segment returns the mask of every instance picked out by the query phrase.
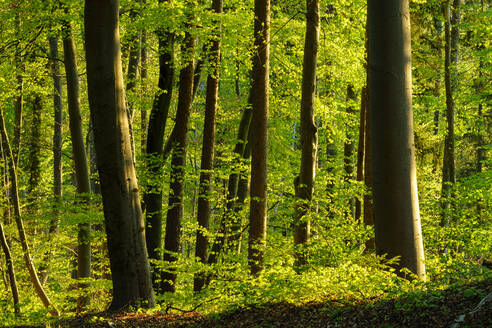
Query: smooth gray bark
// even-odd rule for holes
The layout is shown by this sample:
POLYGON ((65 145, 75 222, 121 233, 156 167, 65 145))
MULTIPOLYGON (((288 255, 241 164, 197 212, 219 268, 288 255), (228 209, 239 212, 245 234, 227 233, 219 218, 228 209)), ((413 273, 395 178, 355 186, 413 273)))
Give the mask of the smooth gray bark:
POLYGON ((377 254, 386 254, 388 258, 400 257, 398 268, 407 268, 421 278, 425 278, 424 254, 419 212, 413 136, 411 61, 410 40, 410 16, 408 0, 368 0, 368 55, 370 131, 371 137, 371 165, 377 254))
POLYGON ((89 102, 94 131, 95 144, 100 181, 113 286, 113 299, 109 311, 116 311, 135 304, 150 307, 154 306, 155 302, 145 241, 143 216, 141 212, 135 168, 133 162, 131 144, 122 73, 119 31, 119 0, 86 0, 84 21, 85 27, 85 40, 89 102))

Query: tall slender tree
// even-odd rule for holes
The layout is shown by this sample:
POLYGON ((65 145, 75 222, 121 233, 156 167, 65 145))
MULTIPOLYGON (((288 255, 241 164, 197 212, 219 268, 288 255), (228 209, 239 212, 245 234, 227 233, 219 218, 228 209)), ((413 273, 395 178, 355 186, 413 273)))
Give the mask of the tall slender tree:
MULTIPOLYGON (((161 174, 162 176, 163 154, 163 140, 170 106, 173 92, 174 74, 174 33, 160 28, 157 33, 159 52, 159 68, 158 91, 154 99, 152 108, 150 114, 146 142, 146 155, 145 164, 149 173, 149 182, 145 189, 144 197, 143 197, 146 215, 146 242, 148 253, 150 259, 158 260, 162 260, 162 202, 163 200, 161 174)), ((157 267, 153 267, 153 280, 156 281, 159 276, 157 267)), ((159 3, 163 4, 166 0, 160 0, 159 3)))
MULTIPOLYGON (((82 129, 82 121, 80 107, 80 98, 79 81, 77 65, 75 44, 72 35, 72 30, 70 22, 64 22, 62 30, 63 38, 64 62, 67 79, 67 93, 69 117, 69 123, 72 145, 73 160, 75 171, 77 193, 81 195, 80 202, 88 207, 89 199, 89 193, 91 192, 88 165, 84 143, 84 135, 82 129)), ((84 222, 79 224, 78 230, 77 273, 77 278, 81 279, 90 277, 91 271, 91 252, 90 223, 84 222)), ((89 303, 89 296, 84 296, 79 299, 79 306, 84 307, 89 303)))
POLYGON ((317 128, 314 117, 315 101, 316 73, 318 50, 320 23, 319 0, 306 0, 306 6, 307 10, 303 68, 302 87, 300 118, 301 133, 300 140, 302 154, 298 184, 295 189, 296 195, 300 200, 296 207, 297 214, 294 231, 294 245, 298 247, 296 254, 296 264, 299 266, 306 264, 306 252, 299 247, 305 244, 309 241, 310 227, 310 223, 307 215, 309 212, 313 193, 317 151, 317 128))
MULTIPOLYGON (((171 163, 171 177, 169 198, 167 215, 166 220, 165 241, 163 259, 167 266, 166 270, 162 272, 161 277, 162 283, 161 292, 174 292, 177 275, 174 264, 177 260, 177 254, 180 250, 181 234, 181 221, 184 214, 184 168, 186 164, 186 152, 188 140, 188 130, 189 120, 193 98, 194 60, 196 41, 192 31, 188 30, 185 34, 183 59, 186 64, 180 71, 178 105, 176 113, 176 121, 174 129, 175 133, 171 163)), ((187 0, 187 4, 190 8, 195 6, 195 0, 187 0)), ((193 24, 188 24, 189 29, 193 28, 193 24)), ((195 19, 191 16, 190 21, 195 19)))
MULTIPOLYGON (((49 39, 49 52, 51 73, 53 81, 53 99, 54 117, 53 140, 53 194, 55 202, 54 207, 54 215, 49 224, 49 239, 53 238, 58 229, 59 219, 59 212, 61 208, 61 203, 63 194, 62 173, 62 165, 63 119, 62 94, 62 86, 58 54, 58 38, 51 36, 49 39)), ((52 251, 51 249, 46 252, 39 270, 41 283, 44 285, 48 277, 48 269, 52 251)))
MULTIPOLYGON (((218 102, 219 75, 220 57, 221 33, 221 23, 216 21, 215 30, 209 42, 209 60, 210 70, 207 79, 207 86, 202 150, 201 159, 201 166, 198 203, 197 218, 199 229, 197 233, 195 254, 203 264, 208 262, 208 247, 209 243, 207 233, 209 227, 210 215, 210 207, 211 183, 214 155, 215 133, 215 121, 218 102)), ((198 292, 201 290, 205 282, 205 278, 203 274, 199 273, 195 275, 194 284, 194 290, 198 292)), ((212 0, 212 7, 215 13, 220 14, 223 12, 223 0, 212 0)))
POLYGON ((116 311, 136 303, 151 307, 155 304, 144 234, 144 224, 141 210, 135 169, 133 162, 128 119, 126 111, 125 97, 122 73, 119 30, 119 0, 86 0, 84 16, 88 90, 91 119, 93 123, 98 172, 100 179, 109 255, 113 286, 113 299, 110 307, 110 311, 116 311))
POLYGON ((263 269, 264 255, 266 244, 267 194, 267 153, 268 131, 267 127, 268 121, 269 95, 270 35, 270 0, 255 0, 254 11, 254 38, 255 54, 253 58, 253 63, 252 96, 252 119, 250 128, 256 132, 252 134, 251 145, 252 156, 251 165, 250 205, 249 222, 248 261, 252 275, 259 274, 263 269))
POLYGON ((425 278, 424 254, 419 212, 413 138, 412 95, 409 0, 368 0, 368 56, 370 129, 371 139, 371 163, 375 221, 376 247, 378 254, 385 254, 390 258, 400 256, 398 268, 407 268, 421 278, 425 278))
POLYGON ((455 161, 455 96, 458 78, 457 72, 458 54, 459 34, 460 8, 461 0, 447 0, 444 6, 445 28, 445 65, 444 69, 446 96, 446 120, 447 124, 444 145, 444 152, 442 176, 441 206, 442 208, 441 225, 448 225, 452 215, 450 210, 456 182, 455 161))

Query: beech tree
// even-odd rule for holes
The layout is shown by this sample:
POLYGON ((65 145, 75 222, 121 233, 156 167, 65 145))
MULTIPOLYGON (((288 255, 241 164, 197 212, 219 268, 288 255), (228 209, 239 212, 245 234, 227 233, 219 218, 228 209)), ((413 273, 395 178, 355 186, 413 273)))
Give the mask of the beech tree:
MULTIPOLYGON (((64 62, 67 79, 67 93, 69 117, 69 124, 72 143, 73 162, 75 167, 75 172, 77 193, 81 195, 80 200, 83 205, 88 206, 89 200, 89 193, 91 193, 88 165, 84 142, 84 135, 82 129, 82 124, 80 108, 80 98, 79 81, 77 65, 75 44, 72 35, 72 29, 70 24, 67 20, 63 25, 62 31, 63 35, 64 62)), ((78 236, 77 265, 77 278, 89 278, 91 273, 91 251, 90 222, 79 223, 78 236)), ((84 307, 89 301, 89 296, 79 298, 79 306, 84 307)))
POLYGON ((133 159, 122 74, 119 32, 119 0, 86 0, 85 5, 85 16, 84 16, 88 90, 91 119, 93 123, 97 165, 100 179, 107 239, 113 286, 113 297, 110 310, 115 311, 136 303, 150 307, 154 306, 155 302, 144 234, 144 226, 133 159))
POLYGON ((252 92, 252 119, 250 129, 254 129, 251 140, 251 150, 252 154, 251 165, 250 201, 248 255, 248 261, 252 275, 262 272, 266 240, 267 198, 267 153, 268 131, 267 125, 268 121, 269 95, 269 60, 270 52, 269 48, 270 36, 270 0, 255 0, 254 13, 254 39, 255 53, 253 57, 252 92))
POLYGON ((450 211, 452 199, 456 182, 455 157, 455 96, 457 84, 457 69, 458 55, 459 33, 460 11, 460 0, 448 0, 443 7, 445 20, 445 63, 444 68, 446 96, 446 120, 447 124, 444 145, 444 153, 442 175, 441 205, 443 210, 441 221, 441 225, 448 225, 451 215, 450 211))
MULTIPOLYGON (((174 74, 174 33, 160 28, 157 32, 159 55, 159 69, 158 90, 155 96, 149 118, 145 151, 146 155, 145 164, 149 172, 149 183, 146 187, 143 199, 145 207, 146 217, 146 242, 148 253, 150 259, 158 260, 162 259, 162 203, 163 199, 162 192, 162 183, 160 179, 162 175, 164 136, 167 120, 173 92, 174 74)), ((158 275, 158 269, 154 267, 153 274, 153 281, 156 282, 158 275)), ((160 5, 166 2, 163 0, 159 0, 160 5)))
MULTIPOLYGON (((309 212, 312 198, 317 154, 317 127, 314 118, 314 109, 316 78, 316 71, 318 51, 320 22, 319 5, 319 0, 307 0, 306 3, 307 12, 306 17, 306 26, 303 69, 301 106, 300 115, 301 134, 300 141, 302 153, 300 171, 297 182, 296 189, 296 196, 300 198, 300 202, 297 206, 297 216, 295 224, 294 239, 294 243, 297 247, 308 242, 310 231, 310 223, 308 219, 305 215, 309 212)), ((297 265, 302 265, 306 264, 306 255, 304 250, 298 250, 296 254, 297 260, 297 265)))
POLYGON ((374 206, 376 249, 378 254, 386 254, 389 258, 400 257, 398 267, 408 269, 421 278, 425 278, 424 254, 419 212, 413 138, 412 92, 410 42, 410 16, 408 0, 368 0, 368 72, 369 76, 368 89, 370 118, 371 150, 371 169, 374 206))
MULTIPOLYGON (((203 142, 201 159, 199 191, 197 217, 199 228, 196 241, 195 254, 203 264, 208 262, 208 242, 207 232, 209 227, 210 215, 210 207, 211 183, 214 155, 215 133, 215 123, 218 100, 219 76, 220 54, 220 22, 217 22, 216 31, 209 42, 209 48, 209 69, 210 71, 207 78, 207 86, 204 125, 203 142)), ((205 277, 201 274, 196 274, 194 281, 194 291, 200 291, 205 282, 205 277)), ((223 0, 213 0, 212 6, 215 13, 220 14, 223 10, 223 0)))
MULTIPOLYGON (((161 277, 162 283, 161 292, 174 292, 177 274, 175 270, 173 262, 177 262, 177 254, 180 250, 181 246, 181 221, 184 214, 184 167, 186 164, 186 152, 188 140, 188 128, 193 96, 194 66, 194 59, 196 40, 191 31, 187 31, 185 35, 183 60, 186 64, 180 71, 178 103, 176 114, 176 121, 174 129, 175 134, 172 140, 173 148, 171 162, 171 177, 168 208, 166 220, 165 240, 163 260, 165 261, 167 268, 162 272, 161 277)), ((190 7, 194 6, 195 2, 192 0, 186 2, 190 7)), ((187 28, 192 28, 190 23, 187 28)))
MULTIPOLYGON (((54 217, 50 220, 48 233, 51 241, 58 229, 59 221, 59 212, 61 208, 63 191, 62 176, 63 164, 62 166, 63 120, 62 93, 62 84, 60 70, 60 66, 58 60, 58 38, 51 36, 49 40, 50 69, 53 81, 53 106, 54 110, 53 147, 53 193, 55 202, 54 209, 54 217)), ((48 271, 52 253, 51 248, 44 255, 40 268, 40 282, 44 285, 48 277, 48 271)))
MULTIPOLYGON (((0 110, 4 116, 0 152, 0 286, 0 325, 42 326, 54 303, 72 325, 81 325, 80 318, 70 319, 83 305, 88 314, 122 310, 126 315, 110 315, 111 325, 137 325, 171 319, 172 312, 219 312, 258 303, 303 303, 311 300, 405 296, 413 289, 427 288, 433 296, 432 285, 447 288, 451 282, 483 289, 490 258, 491 161, 490 157, 491 45, 492 12, 487 1, 460 1, 460 24, 453 23, 455 0, 370 0, 368 28, 365 1, 256 1, 87 0, 83 2, 63 0, 0 0, 0 110), (454 184, 443 183, 443 145, 454 135, 454 184), (452 90, 454 124, 447 124, 444 64, 452 90), (426 269, 433 283, 402 283, 401 278, 425 277, 426 269), (163 313, 140 315, 141 307, 156 304, 163 313), (459 27, 459 55, 453 63, 452 41, 459 27), (90 171, 91 198, 87 193, 87 163, 90 171), (80 30, 86 1, 85 31, 80 30), (7 149, 15 134, 18 146, 7 149), (447 3, 449 18, 443 15, 442 6, 447 3), (451 185, 450 198, 442 190, 451 185), (445 26, 449 45, 445 50, 445 26)), ((198 317, 175 317, 185 325, 198 317)), ((368 321, 362 313, 356 320, 368 321)))

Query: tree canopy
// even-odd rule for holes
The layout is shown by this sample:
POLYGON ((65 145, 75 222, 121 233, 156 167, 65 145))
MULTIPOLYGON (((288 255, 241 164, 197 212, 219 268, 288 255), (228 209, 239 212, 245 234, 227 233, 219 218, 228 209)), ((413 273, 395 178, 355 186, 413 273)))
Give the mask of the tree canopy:
POLYGON ((0 0, 0 104, 1 158, 0 232, 2 251, 0 258, 0 324, 9 326, 47 322, 59 313, 63 317, 105 311, 148 311, 152 313, 218 313, 251 305, 286 304, 295 305, 334 300, 349 304, 398 297, 420 299, 426 292, 448 300, 450 295, 437 291, 470 283, 484 294, 491 282, 492 238, 491 110, 492 106, 491 3, 485 0, 311 0, 301 1, 279 0, 79 0, 0 0))

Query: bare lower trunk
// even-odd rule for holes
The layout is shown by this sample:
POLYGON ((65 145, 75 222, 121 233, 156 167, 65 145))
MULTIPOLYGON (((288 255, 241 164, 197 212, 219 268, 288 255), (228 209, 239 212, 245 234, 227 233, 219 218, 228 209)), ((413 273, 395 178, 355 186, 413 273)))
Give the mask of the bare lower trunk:
MULTIPOLYGON (((371 162, 377 254, 386 254, 388 258, 400 257, 398 268, 407 268, 419 277, 425 279, 424 254, 419 212, 413 138, 412 95, 410 44, 410 16, 408 0, 368 0, 368 35, 369 101, 371 144, 371 162)), ((400 270, 399 275, 405 275, 400 270)))
POLYGON ((106 231, 113 285, 113 299, 109 311, 116 311, 134 304, 149 307, 154 306, 155 302, 150 273, 150 269, 145 242, 144 225, 141 212, 135 168, 133 162, 128 120, 122 74, 118 14, 119 0, 85 0, 85 38, 89 103, 93 125, 98 168, 101 185, 106 231))

